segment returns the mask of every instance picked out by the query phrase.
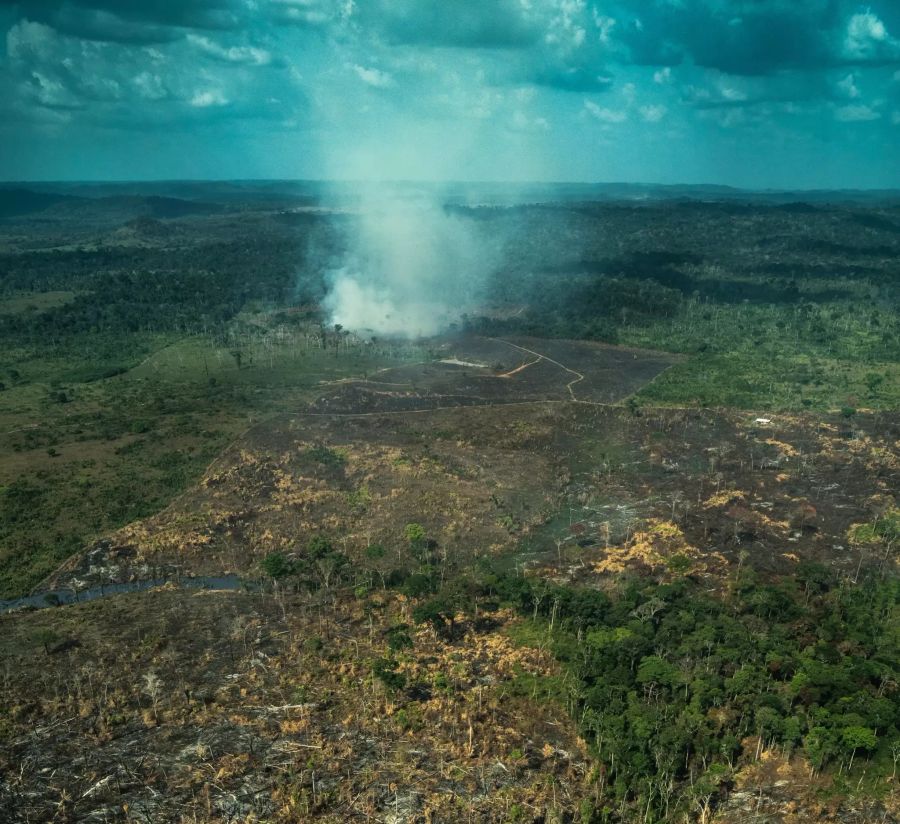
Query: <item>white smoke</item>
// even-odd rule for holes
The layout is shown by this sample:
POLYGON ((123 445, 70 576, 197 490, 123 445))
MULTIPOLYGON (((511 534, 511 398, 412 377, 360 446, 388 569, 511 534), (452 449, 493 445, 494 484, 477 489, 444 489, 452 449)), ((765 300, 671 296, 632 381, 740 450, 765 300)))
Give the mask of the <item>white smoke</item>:
POLYGON ((328 277, 330 287, 324 305, 332 323, 358 333, 390 337, 416 338, 436 335, 475 307, 487 277, 497 258, 490 245, 477 232, 473 221, 443 206, 438 188, 424 186, 414 190, 398 188, 389 184, 378 184, 358 190, 348 236, 346 259, 328 277))
POLYGON ((373 283, 365 283, 366 276, 345 268, 333 273, 331 289, 325 301, 325 307, 329 312, 331 322, 351 331, 389 337, 426 337, 436 335, 455 319, 447 315, 446 307, 438 303, 413 301, 410 296, 373 283))

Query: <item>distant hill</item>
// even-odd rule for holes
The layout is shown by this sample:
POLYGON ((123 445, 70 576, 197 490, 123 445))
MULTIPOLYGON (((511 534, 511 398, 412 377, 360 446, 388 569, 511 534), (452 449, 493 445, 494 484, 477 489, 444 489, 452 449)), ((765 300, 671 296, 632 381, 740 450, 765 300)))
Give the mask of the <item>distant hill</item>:
POLYGON ((122 221, 145 215, 161 219, 193 214, 212 214, 239 206, 275 210, 305 205, 353 203, 362 188, 389 188, 400 196, 425 193, 453 205, 515 205, 539 203, 608 202, 651 203, 655 202, 745 204, 783 207, 786 211, 801 212, 822 204, 850 204, 900 208, 900 190, 751 190, 716 184, 577 183, 444 183, 398 182, 388 184, 291 180, 239 180, 231 181, 70 182, 0 183, 0 217, 13 217, 53 210, 47 217, 77 216, 102 219, 114 214, 122 221))
POLYGON ((0 218, 16 217, 42 211, 52 206, 67 202, 74 203, 83 199, 77 197, 56 193, 34 191, 29 189, 19 188, 0 188, 0 218))
POLYGON ((207 215, 218 214, 227 210, 225 205, 210 202, 155 195, 119 195, 92 197, 19 188, 0 188, 0 218, 11 219, 72 220, 124 222, 138 218, 169 219, 192 215, 207 215))
POLYGON ((49 211, 52 215, 61 217, 71 213, 73 217, 88 218, 107 217, 125 220, 144 216, 158 219, 175 218, 190 215, 203 215, 216 214, 225 210, 223 206, 212 203, 157 196, 112 196, 96 198, 72 198, 54 205, 49 211))

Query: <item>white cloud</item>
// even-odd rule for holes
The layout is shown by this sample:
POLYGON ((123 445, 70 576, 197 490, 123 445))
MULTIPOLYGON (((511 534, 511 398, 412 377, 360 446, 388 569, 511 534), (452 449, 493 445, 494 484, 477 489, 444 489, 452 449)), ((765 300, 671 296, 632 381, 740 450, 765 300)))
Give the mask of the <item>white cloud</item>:
POLYGON ((543 117, 532 117, 517 109, 513 114, 512 119, 512 126, 515 131, 548 131, 550 127, 548 121, 543 117))
POLYGON ((729 102, 745 102, 748 98, 746 92, 736 88, 722 85, 720 89, 722 99, 729 102))
POLYGON ((215 59, 227 62, 258 66, 269 65, 272 61, 272 56, 270 52, 264 49, 248 46, 240 46, 224 47, 206 37, 188 33, 187 40, 205 54, 215 59))
POLYGON ((835 115, 836 119, 842 122, 863 122, 875 120, 880 118, 881 114, 867 105, 857 104, 840 107, 835 110, 835 115))
POLYGON ((745 125, 748 120, 748 115, 745 109, 741 108, 727 108, 725 109, 714 109, 701 112, 701 116, 711 119, 723 128, 730 129, 739 127, 745 125))
POLYGON ((656 123, 661 121, 667 113, 667 108, 663 105, 647 105, 639 107, 639 111, 641 117, 645 122, 652 123, 656 123))
POLYGON ((31 75, 31 90, 34 97, 40 104, 52 108, 76 108, 81 105, 79 100, 59 81, 35 70, 31 75))
POLYGON ((229 101, 220 90, 205 90, 196 92, 190 101, 190 105, 194 107, 200 108, 219 107, 227 105, 229 101))
POLYGON ((150 100, 161 100, 169 95, 160 76, 152 73, 145 71, 134 77, 133 82, 141 97, 150 100))
MULTIPOLYGON (((565 48, 579 49, 585 42, 587 33, 584 26, 585 22, 586 0, 560 0, 556 3, 549 6, 556 13, 548 22, 548 28, 543 41, 549 45, 559 45, 565 48)), ((529 3, 522 2, 523 10, 527 10, 529 3)), ((491 4, 485 2, 485 7, 491 4)))
POLYGON ((836 85, 839 93, 844 97, 851 99, 855 99, 860 96, 860 92, 855 82, 855 77, 853 73, 850 73, 844 78, 838 81, 836 85))
POLYGON ((869 60, 881 57, 900 56, 900 42, 890 36, 886 27, 880 18, 870 10, 852 15, 848 23, 843 46, 843 55, 850 60, 869 60))
POLYGON ((667 66, 655 72, 653 76, 654 82, 661 85, 671 82, 672 76, 671 68, 667 66))
POLYGON ((594 23, 599 30, 599 40, 601 44, 606 45, 610 43, 612 32, 616 24, 616 19, 602 15, 598 12, 596 8, 593 8, 594 23))
MULTIPOLYGON (((319 0, 270 0, 270 5, 275 17, 282 22, 305 26, 321 26, 329 21, 330 16, 319 0)), ((342 4, 338 11, 340 19, 348 19, 353 13, 355 7, 353 1, 349 0, 342 4)))
POLYGON ((109 45, 80 40, 60 34, 48 26, 23 20, 10 28, 7 34, 8 65, 20 82, 19 87, 24 96, 40 105, 52 108, 81 108, 93 103, 119 100, 122 95, 122 74, 112 65, 116 50, 109 45))
POLYGON ((366 84, 372 87, 383 89, 392 86, 394 82, 392 75, 388 73, 375 68, 367 68, 357 64, 353 64, 352 68, 360 79, 366 84))
POLYGON ((626 111, 609 109, 609 108, 602 107, 591 101, 585 101, 584 106, 589 113, 598 120, 604 123, 613 124, 622 123, 628 119, 628 115, 626 111))
POLYGON ((10 28, 6 37, 7 52, 9 57, 15 60, 46 59, 52 57, 55 50, 66 43, 63 39, 54 29, 39 23, 34 23, 27 20, 21 20, 10 28))

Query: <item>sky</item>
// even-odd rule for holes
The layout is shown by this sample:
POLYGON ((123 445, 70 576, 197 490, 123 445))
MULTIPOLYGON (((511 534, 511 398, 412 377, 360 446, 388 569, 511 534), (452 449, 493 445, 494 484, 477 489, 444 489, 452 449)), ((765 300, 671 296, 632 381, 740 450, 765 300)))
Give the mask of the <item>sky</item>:
POLYGON ((717 183, 753 188, 900 188, 900 0, 874 0, 865 4, 836 0, 62 0, 0 1, 0 180, 305 178, 322 179, 717 183))

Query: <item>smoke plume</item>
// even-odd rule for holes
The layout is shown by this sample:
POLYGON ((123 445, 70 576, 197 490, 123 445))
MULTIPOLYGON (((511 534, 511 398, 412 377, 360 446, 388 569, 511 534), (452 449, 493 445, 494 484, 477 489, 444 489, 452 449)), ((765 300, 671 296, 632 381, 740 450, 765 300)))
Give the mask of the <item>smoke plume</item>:
POLYGON ((383 183, 359 188, 354 199, 353 218, 347 222, 346 252, 341 264, 328 274, 329 290, 324 304, 331 322, 360 334, 407 338, 428 337, 440 333, 477 304, 497 257, 487 240, 479 233, 475 221, 458 209, 448 209, 443 203, 439 187, 423 185, 414 189, 383 183))

